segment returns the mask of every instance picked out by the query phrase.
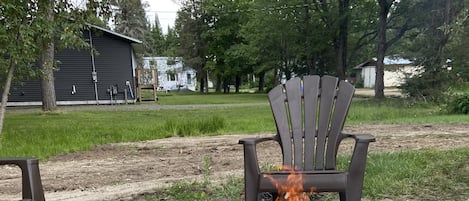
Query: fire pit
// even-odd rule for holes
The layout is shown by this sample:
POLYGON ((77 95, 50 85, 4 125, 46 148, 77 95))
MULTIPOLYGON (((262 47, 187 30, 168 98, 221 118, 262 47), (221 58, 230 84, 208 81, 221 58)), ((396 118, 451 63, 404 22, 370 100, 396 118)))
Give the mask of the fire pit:
MULTIPOLYGON (((280 166, 279 171, 286 171, 290 173, 285 181, 281 181, 276 179, 269 174, 265 174, 264 177, 268 178, 276 187, 278 190, 278 195, 277 193, 275 201, 310 201, 308 194, 303 188, 303 176, 294 168, 287 166, 280 166)), ((316 191, 314 187, 309 189, 309 193, 316 191)))

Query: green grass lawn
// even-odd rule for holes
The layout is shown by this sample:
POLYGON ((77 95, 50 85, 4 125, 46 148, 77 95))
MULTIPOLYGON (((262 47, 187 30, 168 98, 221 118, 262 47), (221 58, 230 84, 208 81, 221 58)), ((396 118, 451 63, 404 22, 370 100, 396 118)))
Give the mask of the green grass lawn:
MULTIPOLYGON (((96 144, 102 144, 106 143, 158 139, 174 136, 183 136, 232 134, 247 133, 274 132, 275 128, 269 106, 253 106, 178 110, 130 111, 70 111, 51 113, 8 113, 5 119, 0 156, 32 156, 44 159, 62 153, 81 151, 89 149, 96 144)), ((399 100, 389 100, 384 103, 370 100, 357 100, 352 105, 349 114, 347 124, 392 123, 460 123, 469 122, 469 115, 448 115, 440 112, 437 107, 425 105, 411 105, 399 104, 399 100)), ((227 95, 208 95, 217 99, 224 99, 231 100, 227 95)), ((183 96, 182 100, 195 95, 183 96)), ((254 102, 259 101, 256 94, 254 102)))
MULTIPOLYGON (((264 93, 238 93, 240 94, 233 93, 229 94, 213 93, 204 94, 191 92, 172 92, 166 93, 162 92, 158 92, 158 104, 165 105, 178 105, 201 104, 228 104, 251 103, 267 103, 267 95, 264 93)), ((149 97, 153 96, 151 93, 149 97)))
MULTIPOLYGON (((34 156, 43 160, 58 154, 88 150, 98 144, 167 138, 173 136, 186 136, 273 132, 275 128, 269 107, 268 105, 198 109, 139 111, 65 111, 50 113, 7 113, 5 121, 0 150, 0 157, 34 156)), ((370 154, 366 171, 364 195, 371 199, 420 197, 424 200, 436 200, 429 197, 436 197, 440 200, 467 200, 469 196, 469 148, 446 151, 417 151, 397 153, 378 153, 370 154)), ((423 123, 427 124, 440 123, 448 124, 469 122, 469 115, 449 115, 437 106, 398 99, 390 99, 379 102, 372 100, 358 99, 353 102, 349 112, 347 124, 391 123, 396 124, 423 123)), ((234 178, 223 185, 206 182, 186 181, 162 190, 156 198, 152 194, 145 200, 224 200, 223 196, 231 196, 230 200, 238 200, 242 185, 239 178, 234 178), (187 193, 185 198, 177 198, 179 190, 187 190, 188 187, 194 194, 187 193)), ((171 94, 160 97, 160 104, 212 104, 257 103, 267 102, 265 94, 212 94, 208 95, 194 94, 171 94)))
POLYGON ((43 159, 62 153, 81 151, 89 149, 94 145, 115 142, 137 141, 163 138, 175 136, 200 135, 215 135, 235 133, 252 133, 269 131, 273 132, 275 128, 267 106, 251 107, 217 108, 209 109, 175 110, 133 111, 76 111, 52 113, 7 114, 4 126, 2 144, 0 151, 0 156, 31 156, 43 159), (254 125, 253 120, 257 122, 254 125), (207 129, 208 125, 212 127, 207 129))

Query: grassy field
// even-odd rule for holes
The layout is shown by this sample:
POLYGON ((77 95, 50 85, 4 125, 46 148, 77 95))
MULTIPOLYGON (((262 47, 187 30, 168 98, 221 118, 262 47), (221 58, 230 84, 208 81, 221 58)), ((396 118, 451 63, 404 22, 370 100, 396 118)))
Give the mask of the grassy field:
MULTIPOLYGON (((269 107, 265 106, 247 106, 201 109, 140 111, 65 111, 50 113, 7 113, 5 121, 0 150, 0 157, 34 156, 44 160, 58 154, 87 150, 98 144, 167 138, 173 136, 187 136, 271 132, 275 129, 269 107)), ((368 161, 366 187, 363 194, 368 198, 373 199, 395 198, 405 195, 420 197, 424 200, 467 200, 469 185, 469 148, 446 151, 421 151, 371 154, 368 161)), ((398 99, 390 99, 379 102, 373 100, 357 99, 352 104, 346 124, 393 123, 399 124, 416 123, 469 123, 469 115, 448 115, 438 106, 398 99)), ((213 184, 208 181, 190 181, 178 183, 167 189, 163 189, 155 195, 148 196, 143 200, 227 200, 238 200, 242 185, 241 178, 233 178, 226 184, 213 184)), ((265 94, 235 94, 231 95, 219 94, 208 95, 192 94, 161 94, 159 104, 165 105, 176 104, 213 104, 256 103, 267 102, 265 94)), ((342 163, 348 161, 347 156, 342 156, 342 163)), ((327 196, 322 200, 334 199, 327 196)))
MULTIPOLYGON (((233 134, 246 133, 273 132, 275 128, 269 106, 248 106, 202 109, 176 110, 132 111, 66 111, 50 113, 8 113, 6 116, 0 152, 0 156, 32 156, 44 159, 62 153, 81 151, 86 150, 97 144, 158 139, 174 136, 183 136, 233 134)), ((381 102, 370 100, 360 100, 354 101, 350 109, 347 124, 382 123, 454 123, 469 122, 469 115, 447 115, 434 106, 403 103, 401 100, 394 99, 381 102)), ((208 97, 229 103, 233 99, 237 104, 241 98, 231 98, 226 95, 209 95, 208 97)), ((201 101, 200 95, 180 95, 180 99, 190 100, 190 97, 198 97, 193 100, 201 101)), ((253 103, 259 101, 260 95, 247 94, 248 97, 254 97, 253 103)), ((249 98, 244 98, 243 103, 248 102, 249 98)), ((242 95, 235 95, 235 97, 242 97, 242 95)))
MULTIPOLYGON (((393 153, 370 154, 366 170, 366 176, 363 193, 363 196, 370 200, 418 200, 437 201, 441 200, 462 201, 466 201, 469 197, 469 160, 469 149, 457 149, 448 151, 420 151, 393 153)), ((172 200, 185 200, 204 201, 209 200, 213 201, 232 200, 241 201, 240 195, 244 185, 242 178, 228 178, 227 182, 222 184, 212 183, 208 180, 200 181, 186 181, 177 183, 166 189, 162 189, 156 193, 142 197, 137 201, 172 200)), ((336 194, 329 194, 325 193, 320 196, 313 196, 313 200, 330 201, 339 199, 336 194)), ((348 157, 341 156, 339 160, 343 167, 348 161, 348 157)), ((207 175, 210 170, 206 168, 207 175)))
POLYGON ((250 103, 256 103, 267 102, 267 95, 263 93, 251 93, 229 94, 221 94, 211 93, 207 94, 193 93, 158 93, 158 97, 159 99, 158 103, 164 105, 178 105, 201 104, 227 104, 250 103))

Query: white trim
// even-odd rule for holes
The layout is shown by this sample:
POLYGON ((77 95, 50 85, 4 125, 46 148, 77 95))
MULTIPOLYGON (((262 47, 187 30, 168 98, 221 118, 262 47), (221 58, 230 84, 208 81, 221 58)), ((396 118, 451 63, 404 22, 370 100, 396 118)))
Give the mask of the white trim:
POLYGON ((87 23, 85 23, 89 26, 97 29, 111 34, 122 38, 126 39, 135 43, 142 43, 142 41, 131 37, 127 36, 124 35, 101 27, 87 23))
MULTIPOLYGON (((96 105, 98 101, 94 100, 86 100, 84 101, 56 101, 57 105, 96 105)), ((30 102, 9 102, 8 101, 7 106, 41 106, 42 104, 42 102, 38 101, 34 101, 30 102)), ((98 104, 108 105, 111 105, 111 101, 109 100, 100 100, 99 99, 98 104)), ((112 104, 125 104, 126 102, 125 100, 114 100, 113 99, 112 104)), ((132 100, 134 99, 130 100, 127 100, 127 104, 128 103, 136 103, 136 100, 132 100)))

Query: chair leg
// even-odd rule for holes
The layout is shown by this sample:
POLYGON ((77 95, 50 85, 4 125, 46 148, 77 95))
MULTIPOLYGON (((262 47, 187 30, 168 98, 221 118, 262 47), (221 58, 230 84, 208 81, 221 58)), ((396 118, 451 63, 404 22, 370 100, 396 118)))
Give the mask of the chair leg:
POLYGON ((22 172, 22 197, 24 200, 39 201, 45 201, 41 179, 39 169, 38 160, 33 158, 3 158, 5 159, 0 158, 0 165, 16 165, 20 167, 22 172))
POLYGON ((252 143, 251 146, 245 144, 244 147, 244 159, 245 193, 245 201, 257 201, 259 198, 259 177, 260 171, 257 162, 257 155, 255 145, 254 147, 252 143))
POLYGON ((367 153, 369 142, 364 143, 356 143, 354 152, 351 161, 352 161, 349 169, 349 173, 346 193, 347 201, 360 201, 362 193, 364 180, 365 170, 367 157, 367 153))
POLYGON ((339 195, 340 201, 347 201, 346 194, 345 192, 339 192, 339 195))
POLYGON ((258 201, 259 197, 259 194, 257 190, 258 189, 257 182, 250 180, 252 179, 246 178, 245 185, 245 201, 258 201))

